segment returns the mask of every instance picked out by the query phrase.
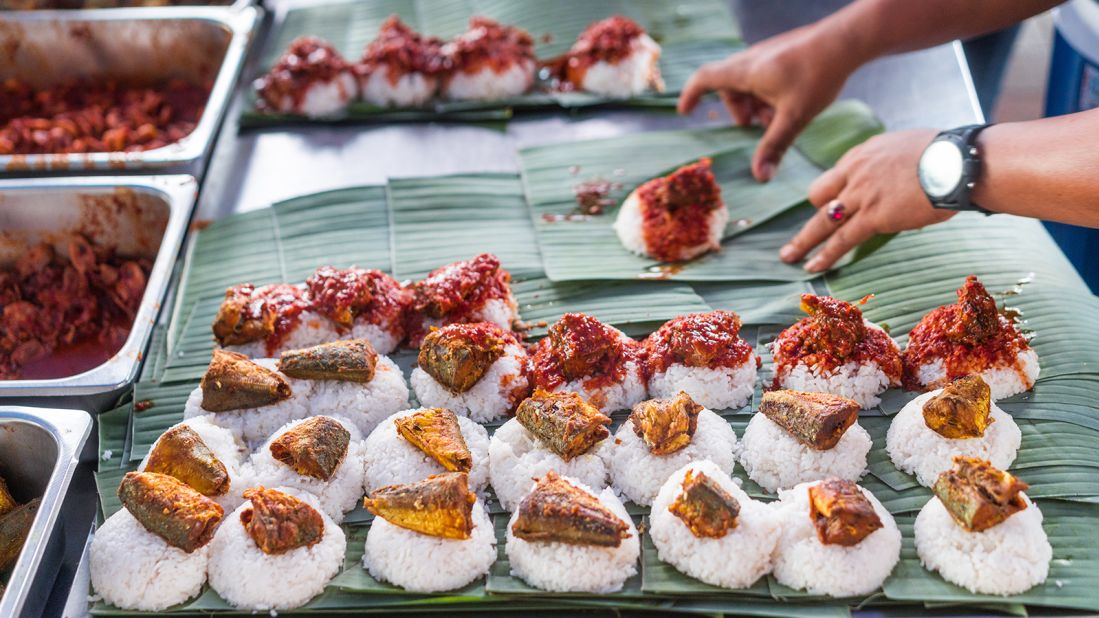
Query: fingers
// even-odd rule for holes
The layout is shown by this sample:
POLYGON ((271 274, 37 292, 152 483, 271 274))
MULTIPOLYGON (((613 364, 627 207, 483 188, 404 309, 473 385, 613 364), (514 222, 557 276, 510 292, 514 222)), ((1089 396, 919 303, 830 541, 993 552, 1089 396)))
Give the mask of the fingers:
POLYGON ((805 266, 806 271, 815 273, 824 271, 831 267, 852 249, 872 238, 875 234, 870 217, 862 217, 854 216, 832 234, 825 245, 805 266))
POLYGON ((817 208, 822 208, 830 201, 838 196, 845 186, 847 181, 847 175, 845 169, 838 165, 819 175, 811 184, 808 190, 808 200, 817 208))
MULTIPOLYGON (((826 208, 821 208, 814 215, 790 241, 780 250, 779 255, 781 260, 788 263, 793 263, 801 260, 813 249, 819 245, 839 230, 851 223, 851 219, 841 223, 832 219, 826 208)), ((854 213, 854 209, 849 204, 844 204, 844 215, 849 219, 854 213)))
POLYGON ((691 75, 681 92, 677 105, 677 109, 680 114, 688 114, 696 107, 702 96, 708 92, 716 90, 742 90, 740 82, 742 75, 741 63, 737 59, 737 54, 724 60, 704 64, 691 75))
POLYGON ((752 171, 757 180, 764 181, 770 180, 773 176, 778 164, 798 133, 804 126, 805 122, 788 107, 780 106, 775 110, 774 115, 756 149, 752 163, 752 171))
POLYGON ((751 125, 753 114, 753 103, 750 96, 740 93, 725 91, 720 91, 719 94, 722 101, 734 121, 738 126, 745 127, 751 125))

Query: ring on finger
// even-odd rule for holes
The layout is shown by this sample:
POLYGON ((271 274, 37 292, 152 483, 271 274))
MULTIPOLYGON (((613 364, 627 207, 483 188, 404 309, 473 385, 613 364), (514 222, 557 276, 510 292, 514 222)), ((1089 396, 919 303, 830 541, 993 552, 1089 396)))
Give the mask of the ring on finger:
POLYGON ((832 199, 827 205, 825 211, 829 220, 838 225, 844 222, 848 215, 846 206, 839 199, 832 199))

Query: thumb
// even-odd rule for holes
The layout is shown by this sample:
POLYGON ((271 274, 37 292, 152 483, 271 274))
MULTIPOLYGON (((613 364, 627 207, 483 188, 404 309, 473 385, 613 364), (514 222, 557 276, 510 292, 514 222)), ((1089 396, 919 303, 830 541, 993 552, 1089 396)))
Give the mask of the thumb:
POLYGON ((770 180, 774 175, 776 169, 786 151, 803 128, 806 122, 802 117, 790 111, 789 107, 778 107, 773 118, 757 146, 752 163, 752 171, 757 180, 764 182, 770 180))

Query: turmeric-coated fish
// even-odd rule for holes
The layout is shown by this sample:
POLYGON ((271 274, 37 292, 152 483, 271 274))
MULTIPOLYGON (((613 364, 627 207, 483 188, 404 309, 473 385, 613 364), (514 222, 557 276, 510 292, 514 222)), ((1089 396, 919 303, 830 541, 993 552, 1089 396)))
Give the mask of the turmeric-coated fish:
POLYGON ((721 538, 737 526, 737 519, 740 509, 738 501, 715 481, 702 472, 688 470, 681 485, 682 490, 678 497, 669 505, 668 510, 682 520, 691 532, 698 538, 721 538))
POLYGON ((316 416, 307 419, 281 434, 271 442, 269 448, 273 458, 287 465, 300 475, 311 477, 326 481, 330 479, 345 458, 350 442, 351 434, 344 426, 334 419, 324 416, 316 416))
POLYGON ((430 408, 413 413, 395 420, 397 432, 412 445, 432 458, 448 471, 470 472, 473 464, 472 454, 467 445, 455 413, 446 408, 430 408))
POLYGON ((123 479, 118 490, 118 496, 125 507, 147 530, 159 536, 169 544, 190 553, 202 547, 211 540, 224 515, 224 510, 220 505, 174 477, 158 473, 144 472, 129 472, 123 479))
POLYGON ((601 413, 599 409, 585 401, 576 392, 564 392, 552 393, 539 389, 517 407, 516 417, 520 424, 539 439, 544 444, 567 462, 589 451, 595 444, 608 437, 611 419, 601 413))
POLYGON ((281 554, 297 548, 311 546, 321 541, 324 534, 324 521, 319 512, 303 500, 278 490, 256 487, 244 491, 243 496, 251 505, 241 512, 240 521, 257 546, 265 553, 271 555, 281 554))
POLYGON ((466 392, 479 382, 494 362, 502 356, 507 343, 498 327, 485 323, 472 324, 456 324, 433 330, 425 336, 419 350, 417 364, 437 382, 455 394, 466 392))
POLYGON ((764 393, 758 411, 783 428, 793 437, 805 445, 817 450, 828 450, 836 446, 847 430, 856 422, 860 406, 857 402, 840 396, 824 393, 787 390, 777 390, 764 393))
POLYGON ((178 425, 163 434, 149 455, 144 471, 168 475, 178 479, 206 496, 224 496, 230 490, 230 480, 227 468, 215 455, 197 432, 186 425, 178 425))
POLYGON ((1029 486, 1010 473, 995 468, 987 461, 971 457, 955 456, 953 462, 953 467, 940 475, 933 486, 933 491, 958 524, 969 531, 979 532, 997 525, 1016 513, 1028 507, 1021 494, 1029 486))
POLYGON ((0 518, 0 572, 4 571, 16 561, 27 539, 40 506, 41 500, 37 498, 25 504, 15 507, 0 518))
POLYGON ((473 528, 472 509, 477 497, 468 489, 468 475, 463 472, 448 472, 429 477, 425 480, 410 484, 386 486, 373 491, 364 501, 364 508, 394 525, 427 535, 452 539, 469 539, 473 528))
POLYGON ((278 364, 279 371, 292 378, 316 380, 332 380, 368 383, 374 378, 378 355, 369 341, 361 339, 330 342, 304 349, 290 350, 281 354, 278 364))
POLYGON ((9 492, 7 485, 3 477, 0 477, 0 516, 16 508, 17 503, 9 492))
POLYGON ((992 422, 990 388, 980 375, 969 375, 957 379, 945 386, 939 394, 932 397, 923 405, 922 411, 925 422, 928 427, 948 439, 963 439, 981 437, 992 422))
POLYGON ((816 529, 818 537, 823 544, 832 544, 844 546, 856 545, 883 525, 872 504, 855 483, 847 480, 831 479, 822 482, 809 488, 810 518, 816 529))
POLYGON ((651 399, 635 405, 629 418, 635 432, 654 455, 667 455, 680 450, 688 445, 697 429, 697 418, 703 407, 695 402, 687 393, 682 391, 673 399, 651 399))
POLYGON ((560 543, 608 547, 618 547, 629 534, 629 525, 600 502, 597 498, 550 471, 538 481, 529 494, 523 498, 518 508, 518 516, 512 526, 512 531, 515 536, 527 541, 560 543))
POLYGON ((264 406, 287 399, 292 395, 291 387, 283 376, 252 361, 242 354, 215 348, 212 360, 200 383, 202 391, 202 408, 211 412, 220 412, 264 406))

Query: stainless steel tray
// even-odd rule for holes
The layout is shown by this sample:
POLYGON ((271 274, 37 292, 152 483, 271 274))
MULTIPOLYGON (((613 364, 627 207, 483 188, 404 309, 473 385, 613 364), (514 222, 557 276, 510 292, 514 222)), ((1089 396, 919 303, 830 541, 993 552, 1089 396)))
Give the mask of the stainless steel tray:
POLYGON ((141 303, 129 335, 121 350, 104 364, 80 374, 64 378, 43 380, 0 380, 0 400, 23 403, 45 397, 66 398, 66 404, 94 410, 111 402, 109 395, 115 394, 135 379, 154 324, 160 311, 196 198, 197 182, 189 175, 71 178, 46 178, 0 181, 0 266, 11 263, 27 247, 40 242, 52 242, 64 247, 66 233, 82 232, 95 244, 113 247, 123 254, 148 256, 154 260, 141 303))
POLYGON ((0 474, 7 482, 16 499, 22 502, 41 496, 42 502, 27 541, 7 581, 7 587, 0 598, 0 616, 19 616, 34 582, 37 570, 45 555, 80 454, 92 426, 92 419, 86 412, 78 410, 19 407, 0 407, 0 474))
POLYGON ((7 50, 8 62, 0 63, 0 80, 16 77, 40 87, 75 77, 111 78, 148 82, 176 77, 197 80, 214 80, 202 117, 193 132, 178 142, 149 151, 75 154, 0 155, 0 172, 11 174, 99 170, 128 170, 189 173, 200 178, 219 126, 234 91, 259 12, 255 7, 245 6, 233 11, 222 7, 178 7, 83 10, 18 11, 5 14, 0 24, 0 49, 7 50))

